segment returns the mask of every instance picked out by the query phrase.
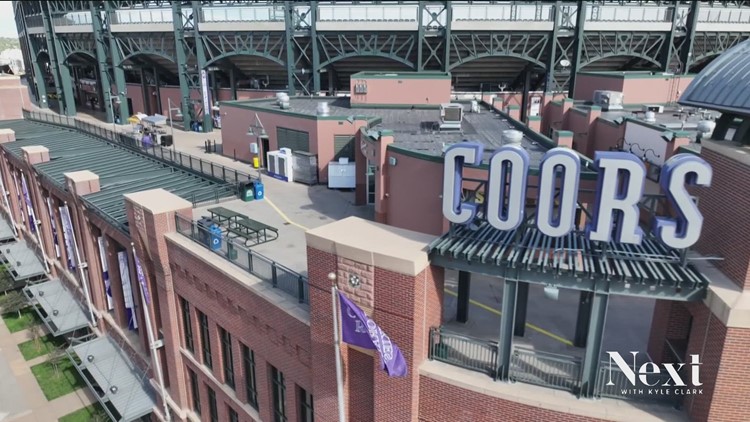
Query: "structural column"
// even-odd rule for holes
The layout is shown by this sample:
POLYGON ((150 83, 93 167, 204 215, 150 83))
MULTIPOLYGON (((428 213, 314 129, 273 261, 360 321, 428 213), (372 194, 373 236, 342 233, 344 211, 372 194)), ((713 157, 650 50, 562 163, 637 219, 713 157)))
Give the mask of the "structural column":
POLYGON ((178 70, 178 75, 180 87, 182 112, 183 116, 183 129, 189 131, 191 121, 194 117, 194 111, 190 96, 190 86, 189 81, 190 75, 188 74, 187 61, 184 30, 185 22, 182 13, 182 7, 180 2, 172 2, 173 21, 175 36, 175 54, 178 70))
POLYGON ((553 93, 557 87, 555 76, 555 70, 557 63, 557 58, 556 56, 558 44, 558 36, 560 15, 561 1, 556 1, 552 8, 553 12, 553 29, 550 35, 548 58, 546 65, 545 89, 545 93, 553 93))
POLYGON ((48 6, 44 3, 41 3, 41 13, 43 20, 46 41, 50 67, 55 85, 58 105, 58 113, 63 114, 64 109, 62 99, 63 94, 58 67, 58 62, 56 56, 56 52, 55 45, 52 33, 52 25, 50 21, 48 6))
POLYGON ((514 330, 514 335, 522 338, 525 334, 526 322, 526 318, 528 305, 529 283, 525 282, 519 282, 518 286, 516 307, 517 306, 515 317, 514 330))
POLYGON ((457 309, 456 321, 462 323, 466 323, 469 317, 470 299, 470 289, 471 273, 466 271, 459 271, 458 274, 457 309))
MULTIPOLYGON (((160 88, 158 72, 155 67, 152 71, 153 73, 155 89, 156 101, 156 111, 163 115, 164 114, 162 105, 160 88)), ((173 117, 170 110, 170 117, 173 117)))
POLYGON ((582 50, 584 44, 586 13, 587 1, 578 1, 577 9, 576 30, 574 41, 572 62, 570 71, 569 88, 569 97, 573 98, 577 73, 580 71, 582 50))
POLYGON ((500 336, 498 344, 498 359, 497 378, 504 381, 509 380, 510 374, 510 366, 512 351, 514 324, 518 286, 519 281, 505 279, 502 302, 502 310, 500 336))
MULTIPOLYGON (((198 20, 201 15, 202 1, 192 1, 192 19, 194 43, 197 71, 199 72, 202 99, 208 93, 209 87, 203 85, 208 83, 208 79, 204 80, 202 76, 204 72, 208 72, 206 64, 207 61, 205 55, 204 44, 199 29, 198 20)), ((203 126, 203 132, 211 132, 213 129, 213 120, 211 114, 211 109, 212 105, 210 100, 208 101, 203 101, 204 106, 202 126, 203 126)))
POLYGON ((577 317, 575 334, 573 343, 575 347, 586 347, 586 342, 588 334, 589 322, 592 309, 592 300, 593 292, 581 291, 580 294, 577 317))
POLYGON ((105 11, 104 15, 96 6, 97 2, 89 1, 92 17, 93 35, 96 48, 97 68, 99 77, 100 97, 105 108, 107 122, 111 124, 114 120, 114 111, 112 106, 112 102, 104 97, 104 93, 111 93, 111 83, 109 70, 108 55, 109 45, 104 33, 104 27, 107 23, 108 15, 105 11))
MULTIPOLYGON (((112 68, 116 90, 116 97, 120 100, 119 111, 120 120, 121 124, 125 124, 130 116, 130 111, 128 105, 124 70, 122 67, 122 58, 115 38, 107 26, 109 41, 109 51, 112 62, 112 68)), ((104 2, 105 6, 105 13, 109 16, 112 10, 111 2, 104 2)), ((107 86, 107 93, 111 92, 111 86, 107 86)), ((111 98, 105 98, 105 102, 111 102, 111 98)))
POLYGON ((682 74, 688 74, 693 59, 692 55, 699 12, 701 2, 698 1, 690 2, 690 7, 687 18, 686 27, 686 38, 679 53, 680 55, 680 61, 682 66, 681 71, 682 74))
POLYGON ((606 318, 608 302, 608 295, 601 293, 593 293, 590 318, 584 358, 582 366, 582 374, 580 396, 590 398, 595 396, 596 383, 601 359, 602 342, 606 318))
MULTIPOLYGON (((144 112, 148 115, 152 115, 151 107, 150 96, 148 90, 148 86, 146 78, 146 73, 145 69, 141 68, 139 70, 141 85, 141 91, 144 108, 144 112)), ((122 121, 124 122, 128 120, 122 121)))

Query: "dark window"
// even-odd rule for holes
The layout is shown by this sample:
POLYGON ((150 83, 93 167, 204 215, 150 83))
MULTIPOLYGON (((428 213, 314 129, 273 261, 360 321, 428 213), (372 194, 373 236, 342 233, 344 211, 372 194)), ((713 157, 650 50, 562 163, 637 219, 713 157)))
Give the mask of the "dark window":
POLYGON ((242 345, 243 368, 245 381, 247 403, 251 405, 254 409, 258 410, 256 379, 254 356, 254 352, 246 346, 242 345))
POLYGON ((355 159, 355 137, 351 135, 334 135, 334 161, 338 161, 339 158, 349 158, 349 160, 353 162, 355 159))
POLYGON ((209 407, 210 417, 210 422, 219 422, 218 414, 218 410, 217 406, 216 397, 214 390, 207 386, 206 387, 208 394, 209 407))
POLYGON ((185 346, 191 353, 194 353, 194 346, 192 325, 190 307, 189 303, 183 298, 180 298, 181 308, 183 323, 183 334, 184 338, 185 346))
POLYGON ((287 420, 285 413, 285 392, 284 377, 283 373, 271 365, 273 401, 274 418, 274 422, 286 422, 287 420))
POLYGON ((208 368, 212 369, 212 360, 210 338, 208 322, 207 316, 198 310, 199 324, 200 322, 200 329, 201 341, 203 353, 203 362, 208 368))
POLYGON ((188 369, 189 379, 191 391, 192 401, 192 408, 199 416, 201 413, 200 395, 198 382, 196 374, 192 370, 188 369))
POLYGON ((300 151, 309 152, 310 149, 309 144, 309 136, 308 132, 301 131, 279 127, 277 127, 277 140, 278 148, 289 148, 293 151, 300 151))
POLYGON ((224 375, 224 382, 233 389, 235 388, 234 370, 232 346, 232 341, 230 333, 220 327, 221 341, 222 355, 224 375))
POLYGON ((238 414, 233 408, 228 406, 228 413, 229 421, 232 422, 239 422, 239 418, 238 414))
POLYGON ((298 399, 300 404, 299 417, 299 422, 314 422, 313 399, 312 395, 302 388, 298 386, 298 399))

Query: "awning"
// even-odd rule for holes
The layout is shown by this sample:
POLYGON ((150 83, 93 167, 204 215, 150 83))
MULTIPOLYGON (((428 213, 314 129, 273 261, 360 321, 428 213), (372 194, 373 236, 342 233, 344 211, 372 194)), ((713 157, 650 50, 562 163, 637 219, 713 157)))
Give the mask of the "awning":
POLYGON ((4 217, 4 214, 0 218, 0 242, 4 242, 15 239, 14 231, 12 227, 4 217))
POLYGON ((15 281, 25 280, 40 276, 44 276, 46 272, 43 264, 33 249, 23 241, 8 243, 0 246, 0 253, 6 264, 7 262, 9 272, 15 281))
POLYGON ((84 343, 73 345, 67 351, 70 358, 102 406, 113 420, 126 422, 135 420, 152 413, 156 402, 153 390, 149 383, 147 375, 133 364, 121 347, 110 336, 103 336, 84 343))
POLYGON ((157 114, 155 114, 155 115, 142 118, 141 121, 142 123, 146 123, 154 125, 162 125, 166 124, 167 120, 165 116, 157 114))
POLYGON ((34 307, 52 335, 57 336, 65 334, 88 326, 89 323, 88 314, 76 299, 72 292, 62 284, 61 279, 55 279, 41 283, 26 287, 23 291, 32 304, 38 305, 34 307))

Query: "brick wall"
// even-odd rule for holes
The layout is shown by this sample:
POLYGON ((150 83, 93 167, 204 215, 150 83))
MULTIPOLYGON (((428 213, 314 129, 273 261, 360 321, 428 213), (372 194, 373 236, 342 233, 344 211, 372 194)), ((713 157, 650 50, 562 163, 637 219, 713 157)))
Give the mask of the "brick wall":
POLYGON ((429 377, 421 376, 420 382, 419 422, 491 422, 502 421, 506 422, 525 421, 543 421, 547 422, 578 421, 598 421, 596 419, 543 409, 492 397, 444 383, 429 377))
MULTIPOLYGON (((245 397, 241 353, 238 342, 246 345, 255 352, 255 361, 259 407, 261 420, 272 420, 272 403, 270 369, 268 365, 272 365, 284 373, 286 390, 286 412, 288 420, 296 420, 298 405, 294 385, 298 385, 308 391, 313 391, 311 375, 311 345, 308 325, 291 316, 273 304, 257 295, 248 288, 233 280, 195 257, 175 244, 168 242, 175 296, 184 298, 191 304, 192 312, 199 310, 208 316, 213 366, 213 377, 223 383, 224 379, 219 327, 228 331, 232 335, 234 365, 236 384, 236 396, 244 403, 245 397)), ((201 355, 200 328, 197 317, 193 317, 193 329, 196 354, 201 355)), ((211 381, 218 395, 219 385, 211 381)))
POLYGON ((746 288, 750 283, 750 221, 747 217, 747 212, 750 208, 750 184, 743 182, 750 173, 750 167, 728 156, 704 147, 700 155, 713 167, 713 179, 710 187, 694 189, 700 198, 699 208, 704 218, 704 224, 701 237, 695 248, 704 255, 720 255, 723 259, 712 263, 731 280, 742 288, 746 288))

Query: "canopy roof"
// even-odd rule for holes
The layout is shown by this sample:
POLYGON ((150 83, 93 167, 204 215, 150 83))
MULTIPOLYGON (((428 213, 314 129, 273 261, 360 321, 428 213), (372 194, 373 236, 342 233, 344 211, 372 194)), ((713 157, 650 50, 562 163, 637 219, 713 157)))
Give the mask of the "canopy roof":
POLYGON ((42 319, 52 335, 57 336, 69 333, 88 326, 89 322, 87 314, 75 298, 72 291, 67 288, 62 283, 60 279, 55 279, 26 287, 23 291, 32 304, 37 305, 34 308, 42 319))

